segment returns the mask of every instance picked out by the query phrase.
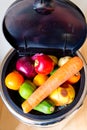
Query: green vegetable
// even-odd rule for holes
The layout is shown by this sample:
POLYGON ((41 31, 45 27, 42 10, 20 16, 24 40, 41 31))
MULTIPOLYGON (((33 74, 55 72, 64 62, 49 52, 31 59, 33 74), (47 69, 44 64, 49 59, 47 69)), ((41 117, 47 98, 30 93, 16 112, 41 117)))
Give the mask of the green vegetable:
POLYGON ((55 68, 50 72, 50 76, 51 75, 55 72, 56 72, 56 71, 58 68, 59 67, 55 68))
POLYGON ((47 100, 43 100, 40 104, 35 107, 34 110, 36 110, 45 114, 50 114, 54 112, 55 108, 55 106, 47 100))

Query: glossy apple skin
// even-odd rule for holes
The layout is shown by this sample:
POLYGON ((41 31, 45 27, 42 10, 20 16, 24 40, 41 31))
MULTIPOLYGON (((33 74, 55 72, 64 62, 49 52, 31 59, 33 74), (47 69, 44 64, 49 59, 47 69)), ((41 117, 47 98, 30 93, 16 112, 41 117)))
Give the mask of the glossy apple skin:
POLYGON ((40 55, 38 55, 35 60, 35 70, 36 72, 41 74, 48 75, 54 68, 54 63, 52 59, 48 56, 44 54, 40 55))
POLYGON ((30 57, 26 56, 24 57, 22 57, 17 60, 16 65, 16 69, 22 73, 22 74, 28 78, 33 78, 36 74, 35 68, 34 67, 33 62, 30 57))

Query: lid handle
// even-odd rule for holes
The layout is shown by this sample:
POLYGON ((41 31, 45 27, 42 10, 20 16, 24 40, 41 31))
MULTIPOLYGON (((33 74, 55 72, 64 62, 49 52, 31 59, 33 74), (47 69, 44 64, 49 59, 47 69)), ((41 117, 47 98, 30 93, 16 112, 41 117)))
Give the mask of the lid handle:
POLYGON ((35 12, 41 13, 39 14, 46 15, 52 13, 54 11, 54 7, 53 0, 35 0, 34 4, 33 9, 37 11, 35 12))

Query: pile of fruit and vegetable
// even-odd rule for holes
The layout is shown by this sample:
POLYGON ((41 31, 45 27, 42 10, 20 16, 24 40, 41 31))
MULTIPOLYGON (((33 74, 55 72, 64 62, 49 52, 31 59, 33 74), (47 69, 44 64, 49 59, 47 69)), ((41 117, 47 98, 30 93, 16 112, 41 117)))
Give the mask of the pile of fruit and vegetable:
POLYGON ((24 113, 28 113, 29 112, 33 109, 33 110, 38 111, 45 114, 50 114, 54 112, 56 108, 57 107, 61 107, 66 106, 70 104, 74 101, 76 93, 75 88, 76 85, 79 81, 81 77, 80 69, 81 70, 83 66, 82 60, 77 56, 73 56, 75 57, 68 56, 60 57, 59 60, 56 56, 52 55, 49 55, 41 53, 37 53, 31 56, 25 56, 21 57, 16 61, 15 70, 14 70, 6 75, 5 80, 5 84, 7 88, 13 91, 17 91, 22 99, 24 99, 21 105, 21 109, 22 108, 24 113))

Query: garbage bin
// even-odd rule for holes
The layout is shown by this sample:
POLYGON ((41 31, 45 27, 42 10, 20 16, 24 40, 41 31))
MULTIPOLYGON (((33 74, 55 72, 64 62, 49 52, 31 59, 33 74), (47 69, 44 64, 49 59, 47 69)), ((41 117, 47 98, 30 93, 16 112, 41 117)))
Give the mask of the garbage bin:
POLYGON ((2 30, 3 36, 12 46, 14 48, 12 49, 8 52, 1 65, 0 84, 1 82, 1 96, 8 109, 20 120, 27 124, 41 126, 50 126, 59 122, 68 116, 81 106, 86 94, 86 64, 84 59, 78 50, 83 44, 85 40, 86 36, 86 21, 84 16, 82 12, 75 4, 70 1, 66 0, 31 0, 18 0, 13 3, 8 9, 3 20, 2 26, 3 32, 2 30), (42 53, 54 55, 58 57, 64 56, 68 55, 73 56, 77 55, 83 60, 84 66, 81 71, 81 78, 78 84, 79 87, 77 87, 76 92, 76 96, 73 102, 65 107, 59 110, 58 108, 56 112, 52 113, 54 114, 46 115, 41 113, 37 113, 33 110, 32 112, 25 114, 20 107, 21 101, 19 94, 17 92, 9 90, 5 85, 5 79, 6 75, 12 71, 15 67, 15 64, 17 60, 20 56, 32 55, 37 53, 42 53))

